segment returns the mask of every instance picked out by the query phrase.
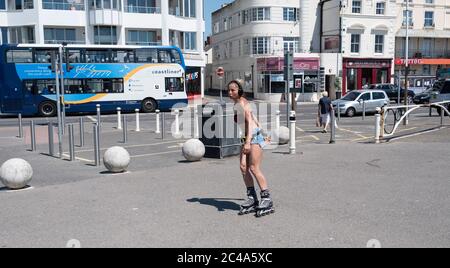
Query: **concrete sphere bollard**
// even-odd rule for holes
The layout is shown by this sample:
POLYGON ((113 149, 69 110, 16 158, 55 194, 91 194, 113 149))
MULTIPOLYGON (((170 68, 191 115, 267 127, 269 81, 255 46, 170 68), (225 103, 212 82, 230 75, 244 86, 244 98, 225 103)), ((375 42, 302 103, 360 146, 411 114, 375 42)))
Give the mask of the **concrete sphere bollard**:
POLYGON ((203 143, 200 140, 196 139, 190 139, 183 144, 182 151, 183 155, 186 159, 187 160, 192 162, 195 161, 200 161, 203 157, 205 154, 205 147, 203 143))
POLYGON ((20 189, 25 187, 32 180, 33 170, 30 164, 26 161, 18 158, 14 158, 7 161, 0 167, 0 178, 2 182, 7 188, 12 189, 20 189))
POLYGON ((104 164, 107 169, 111 172, 116 173, 125 172, 128 167, 130 163, 131 159, 129 154, 126 149, 123 148, 123 147, 116 146, 109 148, 105 153, 103 159, 104 164))
POLYGON ((287 144, 289 142, 290 138, 290 132, 289 128, 288 128, 284 126, 280 126, 279 132, 277 133, 278 135, 279 144, 287 144))

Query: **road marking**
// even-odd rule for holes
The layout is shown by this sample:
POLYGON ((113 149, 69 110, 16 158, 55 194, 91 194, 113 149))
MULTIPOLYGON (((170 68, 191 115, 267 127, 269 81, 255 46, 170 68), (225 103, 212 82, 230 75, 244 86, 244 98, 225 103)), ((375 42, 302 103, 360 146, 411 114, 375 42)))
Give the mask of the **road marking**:
MULTIPOLYGON (((171 143, 180 142, 180 140, 175 140, 171 141, 157 143, 149 144, 141 144, 137 145, 121 146, 124 148, 134 148, 139 147, 154 146, 158 145, 167 144, 171 143)), ((79 150, 81 151, 76 151, 76 153, 81 152, 90 152, 95 150, 79 150)), ((101 148, 101 150, 106 150, 109 148, 101 148)), ((187 140, 182 140, 185 141, 187 140)))
POLYGON ((311 137, 317 141, 321 140, 316 136, 314 135, 310 135, 310 137, 311 137))
POLYGON ((180 150, 178 150, 176 151, 161 152, 159 153, 148 154, 136 155, 130 157, 132 158, 136 158, 150 156, 161 155, 165 154, 180 153, 180 150))
POLYGON ((443 128, 437 128, 439 129, 435 129, 422 132, 418 133, 411 134, 400 137, 392 138, 388 140, 388 142, 397 140, 401 139, 406 138, 417 136, 424 134, 433 132, 441 130, 443 128))
POLYGON ((344 131, 349 132, 358 136, 361 138, 370 138, 355 132, 355 131, 348 130, 343 128, 340 128, 338 129, 344 131))
MULTIPOLYGON (((76 160, 84 161, 85 162, 91 162, 89 163, 94 162, 96 161, 92 160, 91 160, 79 157, 75 157, 76 160)), ((62 156, 69 158, 71 157, 67 154, 63 153, 62 156)))
POLYGON ((403 132, 411 130, 417 129, 417 127, 411 127, 413 128, 403 129, 396 132, 403 132))
POLYGON ((372 137, 359 138, 351 140, 349 140, 355 142, 356 141, 360 141, 368 139, 372 139, 376 138, 372 136, 372 137))
POLYGON ((92 122, 96 122, 98 121, 91 116, 87 116, 87 118, 91 120, 92 122))
POLYGON ((183 147, 183 143, 179 143, 178 145, 170 146, 166 147, 170 149, 176 148, 179 148, 183 147))
POLYGON ((298 127, 296 127, 296 129, 302 132, 305 132, 302 128, 298 127))

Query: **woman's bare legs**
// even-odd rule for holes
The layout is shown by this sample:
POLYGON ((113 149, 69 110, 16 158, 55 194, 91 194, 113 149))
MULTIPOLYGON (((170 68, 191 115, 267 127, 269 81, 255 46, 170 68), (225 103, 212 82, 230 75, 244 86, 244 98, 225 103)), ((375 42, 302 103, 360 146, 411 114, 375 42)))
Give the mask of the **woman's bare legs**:
POLYGON ((247 163, 249 172, 246 173, 252 173, 257 181, 258 184, 261 191, 267 190, 268 188, 266 179, 261 170, 260 167, 262 161, 263 151, 261 147, 257 144, 252 144, 251 147, 251 151, 249 155, 249 160, 247 163))
POLYGON ((240 160, 240 168, 243 178, 245 184, 247 188, 252 187, 254 187, 254 184, 253 179, 249 171, 249 167, 247 163, 251 162, 249 160, 250 156, 245 154, 242 152, 241 151, 240 160))

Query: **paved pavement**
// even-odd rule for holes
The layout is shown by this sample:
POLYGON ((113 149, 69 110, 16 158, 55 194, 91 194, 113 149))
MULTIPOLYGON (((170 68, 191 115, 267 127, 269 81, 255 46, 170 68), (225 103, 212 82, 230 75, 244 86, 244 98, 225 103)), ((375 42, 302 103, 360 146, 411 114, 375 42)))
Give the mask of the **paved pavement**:
MULTIPOLYGON (((0 247, 64 247, 70 239, 77 239, 83 247, 334 247, 366 247, 368 240, 375 239, 384 247, 450 247, 450 183, 448 176, 450 129, 446 127, 422 133, 418 131, 436 127, 440 119, 436 117, 429 118, 420 113, 412 118, 409 126, 402 128, 397 138, 381 144, 373 144, 373 118, 341 118, 336 144, 328 144, 329 134, 319 133, 314 124, 314 105, 307 106, 297 125, 297 153, 290 156, 286 145, 265 152, 263 166, 274 199, 276 214, 257 219, 253 215, 237 216, 239 204, 246 195, 238 167, 238 158, 208 159, 193 163, 186 162, 181 154, 181 145, 188 137, 177 139, 168 134, 164 139, 154 133, 154 114, 144 115, 141 124, 142 132, 132 131, 134 121, 130 119, 129 143, 122 144, 122 132, 115 129, 114 114, 102 118, 102 149, 117 145, 125 146, 133 158, 128 173, 113 175, 105 172, 105 167, 93 167, 92 130, 86 118, 86 147, 76 149, 77 161, 71 162, 48 156, 46 125, 37 129, 38 152, 29 152, 29 132, 25 127, 25 139, 16 138, 17 128, 7 122, 10 118, 0 119, 0 164, 13 157, 21 157, 30 162, 34 170, 31 188, 17 191, 0 190, 0 247)), ((174 117, 167 115, 167 131, 174 117)))

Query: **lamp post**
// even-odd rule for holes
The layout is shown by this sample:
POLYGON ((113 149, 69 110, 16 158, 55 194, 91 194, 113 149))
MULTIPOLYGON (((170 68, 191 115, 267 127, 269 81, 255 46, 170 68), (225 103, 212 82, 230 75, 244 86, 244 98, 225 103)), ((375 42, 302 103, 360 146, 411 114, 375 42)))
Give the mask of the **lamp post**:
MULTIPOLYGON (((409 0, 406 0, 406 34, 405 53, 405 81, 404 100, 404 105, 408 105, 408 84, 409 64, 409 0)), ((408 119, 406 116, 404 120, 404 125, 408 125, 408 119)), ((407 107, 406 110, 407 112, 407 107)))

